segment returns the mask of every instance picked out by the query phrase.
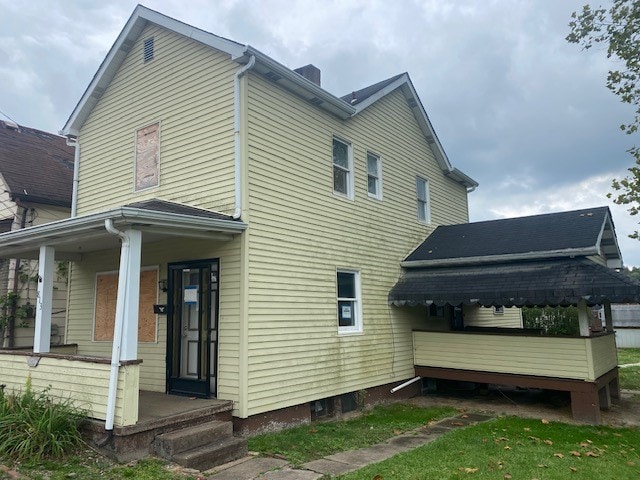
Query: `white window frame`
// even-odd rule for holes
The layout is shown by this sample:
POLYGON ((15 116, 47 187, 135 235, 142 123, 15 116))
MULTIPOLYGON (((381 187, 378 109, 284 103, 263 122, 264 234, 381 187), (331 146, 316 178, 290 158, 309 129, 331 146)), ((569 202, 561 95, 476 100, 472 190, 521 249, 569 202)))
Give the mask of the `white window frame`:
POLYGON ((506 307, 502 306, 495 306, 494 305, 493 310, 494 315, 502 315, 505 313, 504 308, 506 307))
POLYGON ((382 200, 382 190, 383 186, 382 175, 382 161, 381 156, 377 154, 367 150, 366 160, 367 182, 367 192, 369 197, 379 200, 382 200), (369 171, 369 157, 376 159, 376 171, 374 176, 369 171), (369 192, 369 178, 375 178, 377 187, 375 193, 369 192))
POLYGON ((354 197, 354 180, 353 157, 353 151, 351 142, 348 141, 336 136, 332 137, 332 152, 333 150, 334 142, 338 142, 347 146, 347 158, 348 168, 344 168, 344 167, 335 163, 332 153, 332 181, 334 178, 334 173, 336 168, 342 171, 346 172, 347 177, 346 182, 346 186, 347 192, 342 192, 335 190, 335 181, 333 191, 334 195, 352 200, 354 197))
POLYGON ((362 333, 362 312, 361 289, 361 278, 359 270, 338 268, 335 274, 337 306, 336 319, 338 326, 338 334, 355 334, 362 333), (338 274, 340 273, 353 275, 355 284, 355 297, 342 297, 338 296, 338 274), (353 302, 353 306, 351 314, 353 318, 353 325, 345 326, 340 326, 340 302, 353 302))
POLYGON ((416 211, 418 222, 427 225, 431 224, 430 200, 430 196, 429 181, 425 178, 420 176, 416 176, 416 195, 417 209, 416 211), (419 191, 418 186, 419 182, 423 182, 425 187, 425 194, 426 198, 422 199, 419 196, 419 191), (421 218, 421 211, 424 217, 425 218, 421 218))

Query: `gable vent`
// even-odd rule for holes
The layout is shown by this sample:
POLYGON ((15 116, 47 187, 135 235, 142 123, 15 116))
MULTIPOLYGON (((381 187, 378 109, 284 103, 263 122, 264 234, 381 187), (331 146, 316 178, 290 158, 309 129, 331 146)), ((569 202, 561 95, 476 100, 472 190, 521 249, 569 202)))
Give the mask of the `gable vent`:
POLYGON ((280 76, 275 73, 271 71, 265 73, 265 77, 272 81, 276 82, 281 79, 281 76, 280 76))
POLYGON ((144 40, 143 51, 143 59, 144 63, 146 63, 154 59, 154 39, 155 38, 151 37, 144 40))

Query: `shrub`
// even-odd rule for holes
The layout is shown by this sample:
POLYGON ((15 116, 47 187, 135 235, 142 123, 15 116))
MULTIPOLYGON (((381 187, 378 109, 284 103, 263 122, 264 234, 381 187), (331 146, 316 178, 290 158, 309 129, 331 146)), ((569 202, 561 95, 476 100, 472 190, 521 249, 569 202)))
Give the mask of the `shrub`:
POLYGON ((52 399, 47 389, 40 393, 33 392, 30 379, 27 379, 25 391, 17 393, 7 393, 0 389, 0 458, 9 458, 13 460, 21 460, 28 459, 39 460, 46 457, 59 457, 80 444, 82 440, 79 427, 85 416, 84 412, 72 404, 71 400, 52 399))

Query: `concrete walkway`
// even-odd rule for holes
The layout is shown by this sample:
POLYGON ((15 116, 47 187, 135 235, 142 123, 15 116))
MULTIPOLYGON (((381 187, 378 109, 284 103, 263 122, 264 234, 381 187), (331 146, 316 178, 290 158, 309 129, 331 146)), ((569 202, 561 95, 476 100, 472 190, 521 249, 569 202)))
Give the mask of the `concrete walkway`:
POLYGON ((326 475, 333 477, 357 470, 371 464, 380 462, 398 454, 426 444, 454 429, 464 427, 491 419, 493 416, 474 413, 464 413, 392 438, 383 443, 356 450, 342 452, 317 460, 306 463, 297 468, 291 467, 285 460, 269 457, 249 456, 234 462, 217 467, 205 473, 207 480, 317 480, 326 475))
POLYGON ((640 363, 632 363, 630 364, 626 364, 618 365, 619 368, 624 368, 640 366, 640 363))

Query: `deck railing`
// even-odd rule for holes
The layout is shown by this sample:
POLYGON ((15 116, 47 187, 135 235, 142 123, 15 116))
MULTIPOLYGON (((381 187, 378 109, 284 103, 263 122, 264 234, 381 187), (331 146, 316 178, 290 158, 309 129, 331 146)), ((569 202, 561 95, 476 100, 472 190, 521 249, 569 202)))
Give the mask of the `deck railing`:
POLYGON ((414 365, 420 366, 538 376, 593 381, 617 366, 617 357, 614 334, 606 334, 590 337, 567 337, 532 335, 516 335, 472 332, 413 331, 414 365))
MULTIPOLYGON (((38 392, 48 389, 50 395, 63 399, 71 399, 75 405, 87 411, 88 417, 105 421, 110 373, 110 358, 53 353, 39 354, 22 350, 0 350, 0 384, 5 385, 5 391, 17 391, 24 390, 29 377, 33 391, 38 392)), ((122 362, 119 371, 114 425, 119 427, 136 424, 138 417, 138 401, 140 361, 122 362)))

